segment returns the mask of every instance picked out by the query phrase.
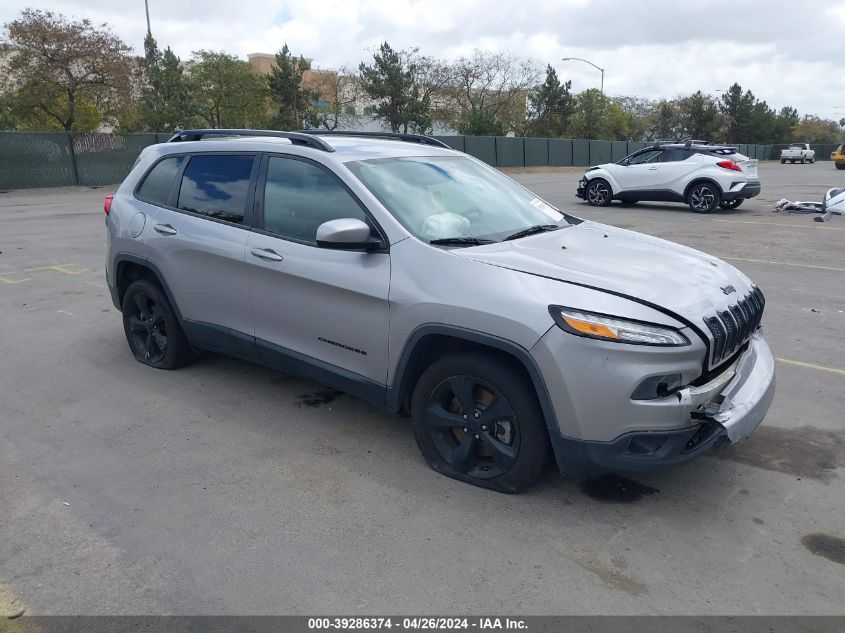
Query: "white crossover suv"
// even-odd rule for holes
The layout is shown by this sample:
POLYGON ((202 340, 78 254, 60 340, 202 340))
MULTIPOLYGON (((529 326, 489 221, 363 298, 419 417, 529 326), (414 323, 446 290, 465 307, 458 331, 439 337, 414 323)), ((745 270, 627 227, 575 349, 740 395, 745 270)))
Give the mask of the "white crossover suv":
POLYGON ((641 201, 669 201, 686 202, 694 212, 707 213, 717 208, 730 209, 738 207, 744 200, 759 195, 761 187, 757 172, 758 161, 738 153, 733 146, 683 143, 658 143, 636 152, 617 162, 590 167, 580 181, 576 195, 594 206, 608 206, 613 199, 629 204, 641 201))

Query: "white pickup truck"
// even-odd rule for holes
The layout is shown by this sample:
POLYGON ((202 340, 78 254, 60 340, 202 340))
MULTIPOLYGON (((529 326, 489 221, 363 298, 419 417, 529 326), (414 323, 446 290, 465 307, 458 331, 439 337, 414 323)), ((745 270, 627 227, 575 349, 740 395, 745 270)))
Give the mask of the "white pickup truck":
POLYGON ((793 143, 786 149, 782 150, 780 158, 781 163, 784 164, 788 161, 791 163, 799 162, 803 165, 805 162, 814 163, 815 161, 815 151, 806 143, 793 143))

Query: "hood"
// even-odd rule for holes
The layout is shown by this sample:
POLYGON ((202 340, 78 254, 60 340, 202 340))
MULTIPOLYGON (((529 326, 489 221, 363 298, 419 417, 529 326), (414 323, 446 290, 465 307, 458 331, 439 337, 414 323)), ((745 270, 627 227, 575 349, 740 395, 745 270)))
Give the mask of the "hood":
POLYGON ((452 251, 456 255, 480 262, 618 293, 655 304, 676 314, 701 327, 703 318, 734 304, 752 289, 752 282, 736 268, 718 259, 691 248, 638 233, 591 222, 585 221, 578 225, 517 240, 452 251))

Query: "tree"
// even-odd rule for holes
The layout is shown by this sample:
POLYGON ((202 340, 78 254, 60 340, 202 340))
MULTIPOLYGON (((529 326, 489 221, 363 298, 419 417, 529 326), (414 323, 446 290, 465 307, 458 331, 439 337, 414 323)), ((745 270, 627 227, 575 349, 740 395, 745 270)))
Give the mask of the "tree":
POLYGON ((721 97, 720 109, 723 116, 723 134, 727 143, 744 143, 749 142, 749 137, 753 107, 756 99, 750 91, 743 92, 741 86, 735 82, 721 97))
POLYGON ((549 64, 546 70, 546 78, 544 82, 529 94, 529 130, 531 135, 541 137, 562 137, 569 124, 569 120, 573 112, 573 97, 570 91, 571 87, 571 80, 561 84, 555 69, 549 64))
POLYGON ((700 90, 692 94, 675 101, 679 126, 682 136, 697 139, 710 140, 715 138, 718 134, 722 124, 717 103, 713 97, 703 94, 700 90))
POLYGON ((326 71, 314 76, 313 87, 323 101, 327 102, 327 108, 316 108, 311 115, 311 122, 317 127, 333 130, 339 127, 347 127, 356 117, 356 107, 361 98, 362 92, 361 84, 357 77, 348 68, 344 67, 336 71, 326 71))
POLYGON ((278 111, 275 124, 282 129, 301 129, 308 127, 305 123, 315 120, 315 102, 319 96, 318 91, 303 84, 303 78, 305 71, 310 70, 310 62, 301 56, 297 59, 291 55, 286 42, 276 56, 276 67, 272 69, 267 79, 270 96, 278 111))
POLYGON ((798 141, 812 144, 833 143, 838 142, 840 131, 839 126, 835 121, 822 119, 818 117, 810 115, 805 115, 792 130, 792 141, 798 141))
POLYGON ((619 106, 623 113, 627 124, 627 140, 634 141, 653 140, 653 135, 651 125, 653 116, 656 106, 655 102, 648 99, 632 96, 619 96, 612 99, 613 103, 619 106))
POLYGON ((455 115, 454 123, 461 134, 501 134, 509 132, 523 133, 527 122, 526 99, 532 88, 538 84, 540 71, 532 60, 524 60, 504 54, 476 50, 471 56, 460 58, 454 63, 452 85, 450 91, 455 115))
POLYGON ((189 87, 194 96, 196 113, 211 128, 242 128, 261 127, 266 125, 269 105, 267 84, 263 78, 253 73, 248 63, 226 53, 202 50, 194 52, 188 74, 189 87))
POLYGON ((144 40, 145 55, 141 68, 141 94, 138 104, 137 118, 139 127, 151 131, 168 132, 188 126, 193 115, 191 93, 179 59, 168 46, 162 53, 158 47, 156 40, 148 33, 144 40))
POLYGON ((92 105, 102 112, 111 108, 128 90, 131 61, 128 55, 131 49, 108 29, 106 24, 95 25, 89 20, 74 21, 61 14, 41 10, 25 9, 19 18, 6 24, 4 41, 0 45, 0 55, 7 59, 2 92, 9 95, 14 110, 26 116, 44 116, 68 132, 77 129, 79 112, 92 105))
POLYGON ((597 139, 605 138, 609 135, 606 117, 609 104, 609 101, 598 89, 592 88, 579 93, 575 98, 575 112, 572 118, 571 131, 576 138, 597 139))
POLYGON ((431 123, 431 101, 430 94, 425 94, 417 80, 417 50, 396 51, 385 41, 373 56, 373 63, 369 65, 362 62, 359 67, 361 85, 367 96, 376 101, 374 116, 387 124, 392 132, 427 131, 431 123))

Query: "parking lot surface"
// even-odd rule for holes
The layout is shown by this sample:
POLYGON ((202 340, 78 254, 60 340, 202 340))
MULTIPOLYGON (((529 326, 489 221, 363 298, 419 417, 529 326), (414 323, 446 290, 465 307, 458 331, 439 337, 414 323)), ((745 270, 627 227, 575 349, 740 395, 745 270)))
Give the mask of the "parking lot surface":
POLYGON ((673 240, 718 255, 746 272, 767 294, 764 332, 778 360, 778 389, 769 417, 748 441, 669 472, 575 483, 551 472, 529 493, 508 497, 439 476, 423 463, 407 420, 383 413, 356 399, 275 371, 212 355, 176 372, 156 371, 133 360, 105 285, 102 198, 115 188, 0 192, 0 613, 73 614, 458 613, 577 614, 844 614, 842 549, 845 536, 845 217, 815 224, 809 216, 774 214, 771 205, 780 198, 818 200, 829 186, 842 186, 845 176, 824 161, 813 165, 761 165, 762 195, 736 210, 696 216, 685 205, 647 204, 591 209, 573 196, 580 170, 515 171, 512 176, 560 208, 576 215, 673 240))

